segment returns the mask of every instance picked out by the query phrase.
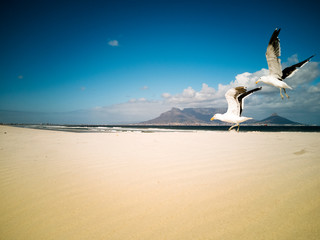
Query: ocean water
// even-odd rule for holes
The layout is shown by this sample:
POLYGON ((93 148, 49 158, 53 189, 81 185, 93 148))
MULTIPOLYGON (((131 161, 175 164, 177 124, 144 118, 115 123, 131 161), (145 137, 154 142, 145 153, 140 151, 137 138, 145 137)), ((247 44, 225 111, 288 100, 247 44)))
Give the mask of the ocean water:
MULTIPOLYGON (((17 125, 16 126, 28 128, 48 130, 61 131, 83 133, 81 132, 104 133, 131 132, 140 132, 144 133, 161 132, 191 131, 228 131, 230 126, 162 126, 130 125, 44 125, 42 124, 36 125, 17 125)), ((320 126, 302 126, 300 125, 296 126, 292 125, 272 126, 249 126, 245 125, 240 127, 240 131, 243 132, 320 132, 320 126)), ((232 131, 236 131, 235 127, 232 131)))

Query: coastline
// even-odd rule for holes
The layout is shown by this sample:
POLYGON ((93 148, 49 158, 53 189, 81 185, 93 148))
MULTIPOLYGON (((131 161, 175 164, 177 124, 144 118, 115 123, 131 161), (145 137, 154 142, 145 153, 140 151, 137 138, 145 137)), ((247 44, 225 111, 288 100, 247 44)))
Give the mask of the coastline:
MULTIPOLYGON (((82 132, 103 133, 126 132, 144 132, 148 133, 157 132, 164 132, 169 131, 173 132, 184 131, 220 131, 227 132, 231 125, 174 125, 170 124, 164 125, 154 125, 150 124, 146 125, 139 124, 117 125, 89 125, 85 124, 79 125, 69 125, 43 124, 17 124, 13 125, 6 125, 8 126, 26 128, 48 130, 58 131, 75 132, 84 133, 82 132)), ((300 125, 278 125, 274 124, 266 125, 247 125, 245 124, 240 126, 240 131, 243 132, 320 132, 320 126, 300 125)))
POLYGON ((58 131, 47 131, 6 126, 0 126, 1 176, 0 187, 2 194, 0 198, 0 231, 3 239, 216 239, 317 239, 320 234, 319 172, 320 168, 320 133, 286 132, 240 132, 223 132, 207 131, 185 132, 154 132, 146 134, 142 132, 117 132, 113 134, 87 133, 77 133, 58 131))

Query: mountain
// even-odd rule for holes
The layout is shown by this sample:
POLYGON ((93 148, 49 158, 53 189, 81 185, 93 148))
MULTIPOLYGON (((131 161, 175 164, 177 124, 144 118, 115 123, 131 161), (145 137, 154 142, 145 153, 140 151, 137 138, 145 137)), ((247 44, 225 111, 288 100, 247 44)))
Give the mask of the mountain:
POLYGON ((292 121, 283 117, 279 116, 279 115, 275 113, 271 115, 271 116, 260 121, 255 122, 258 124, 275 125, 302 125, 302 124, 295 122, 292 121))
POLYGON ((211 123, 210 118, 216 113, 225 111, 225 109, 215 108, 186 108, 182 110, 178 108, 172 108, 172 109, 168 111, 163 113, 158 117, 154 119, 147 121, 139 123, 142 124, 147 124, 157 125, 155 124, 164 125, 192 125, 209 124, 211 123))
MULTIPOLYGON (((189 108, 181 109, 177 108, 173 108, 168 111, 163 113, 158 117, 154 119, 148 121, 142 122, 139 124, 152 125, 229 125, 228 123, 224 123, 216 120, 212 122, 210 120, 212 116, 216 113, 226 112, 226 109, 216 108, 189 108)), ((275 113, 269 117, 259 121, 253 119, 247 121, 242 125, 301 125, 300 123, 294 122, 290 120, 280 116, 275 113)))

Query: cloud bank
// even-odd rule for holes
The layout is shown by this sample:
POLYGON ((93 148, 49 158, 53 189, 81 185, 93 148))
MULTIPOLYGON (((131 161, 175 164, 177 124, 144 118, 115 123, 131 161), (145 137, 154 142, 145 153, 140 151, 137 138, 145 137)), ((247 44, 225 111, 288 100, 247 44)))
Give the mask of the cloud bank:
MULTIPOLYGON (((167 92, 162 94, 161 100, 153 101, 145 99, 133 100, 123 103, 115 105, 102 107, 99 111, 103 112, 111 121, 132 122, 136 122, 148 120, 156 117, 163 112, 169 110, 173 107, 183 108, 194 107, 204 107, 227 108, 227 103, 224 96, 227 90, 233 87, 240 86, 245 86, 250 89, 260 86, 264 87, 258 94, 254 94, 245 99, 245 108, 243 112, 243 116, 249 116, 259 120, 267 117, 275 112, 294 121, 309 124, 320 124, 320 83, 313 83, 320 75, 319 62, 310 62, 302 68, 292 77, 285 81, 294 89, 286 91, 291 99, 281 99, 278 88, 260 83, 257 86, 255 83, 258 78, 269 73, 265 68, 253 73, 246 72, 238 75, 228 84, 219 84, 217 88, 211 87, 206 83, 202 83, 202 88, 198 91, 190 87, 183 89, 181 93, 173 94, 167 92)), ((290 65, 299 62, 295 54, 284 64, 290 65)))
MULTIPOLYGON (((227 84, 220 84, 215 88, 210 86, 206 83, 202 83, 201 89, 197 91, 191 87, 182 90, 180 93, 174 94, 167 92, 162 94, 160 100, 152 100, 144 98, 136 99, 132 99, 127 102, 112 105, 65 113, 39 114, 22 114, 20 118, 18 113, 2 114, 8 118, 2 120, 0 116, 0 122, 40 123, 39 122, 70 124, 119 124, 134 123, 152 119, 169 110, 173 107, 183 108, 198 107, 227 108, 227 104, 224 94, 231 88, 238 86, 245 86, 249 89, 262 86, 262 91, 249 97, 245 101, 244 116, 252 117, 258 120, 264 119, 274 113, 276 113, 291 120, 306 124, 315 124, 320 125, 320 82, 314 81, 320 77, 319 62, 309 62, 292 77, 285 81, 294 89, 287 92, 291 99, 281 99, 278 88, 260 83, 257 86, 255 83, 258 78, 268 73, 267 69, 262 69, 253 73, 246 72, 236 75, 234 80, 227 84)), ((283 66, 290 65, 298 62, 297 56, 293 55, 283 66)), ((141 90, 147 90, 148 86, 143 86, 141 90)))

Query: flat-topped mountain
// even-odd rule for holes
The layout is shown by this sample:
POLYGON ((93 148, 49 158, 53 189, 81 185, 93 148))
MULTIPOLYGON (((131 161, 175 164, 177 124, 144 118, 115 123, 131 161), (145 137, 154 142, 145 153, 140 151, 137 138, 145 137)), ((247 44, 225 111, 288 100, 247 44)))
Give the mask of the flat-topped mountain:
POLYGON ((163 113, 158 117, 154 119, 140 123, 143 124, 152 124, 154 125, 159 124, 159 125, 166 124, 164 125, 175 124, 193 125, 202 124, 210 124, 210 119, 214 114, 219 112, 221 111, 225 111, 225 109, 213 108, 186 108, 182 110, 178 108, 172 108, 172 109, 168 111, 163 113))
MULTIPOLYGON (((140 124, 153 125, 224 125, 228 124, 220 121, 215 120, 214 122, 210 121, 211 117, 216 113, 222 113, 227 110, 223 108, 189 108, 181 109, 177 108, 173 108, 166 112, 162 113, 159 117, 146 121, 140 123, 140 124)), ((290 120, 280 116, 275 113, 269 117, 259 121, 253 119, 245 122, 243 125, 287 125, 285 124, 292 125, 301 125, 300 123, 294 122, 290 120)))

